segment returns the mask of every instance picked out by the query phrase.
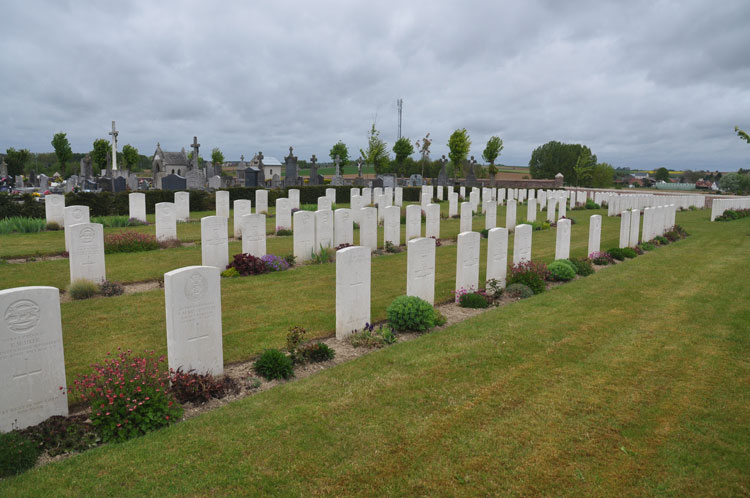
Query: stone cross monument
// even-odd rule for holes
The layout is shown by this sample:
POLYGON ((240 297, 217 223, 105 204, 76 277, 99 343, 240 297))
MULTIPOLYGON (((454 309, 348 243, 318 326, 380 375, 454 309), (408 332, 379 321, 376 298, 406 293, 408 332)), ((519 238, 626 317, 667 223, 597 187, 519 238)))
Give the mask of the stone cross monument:
POLYGON ((335 157, 334 161, 336 170, 335 175, 336 176, 340 176, 340 166, 341 160, 339 155, 337 154, 335 157))
POLYGON ((314 153, 310 159, 311 167, 310 165, 309 185, 318 185, 317 161, 318 159, 314 153))
POLYGON ((438 186, 447 186, 448 182, 447 171, 446 166, 448 162, 444 154, 439 161, 441 164, 441 166, 438 177, 438 186))
POLYGON ((194 169, 198 169, 199 167, 199 149, 200 145, 197 141, 197 137, 195 136, 194 135, 194 140, 192 146, 191 146, 193 150, 193 156, 192 160, 193 164, 192 168, 194 169))
POLYGON ((111 142, 112 144, 112 170, 117 172, 117 155, 116 157, 117 149, 117 137, 119 133, 116 129, 115 122, 116 121, 112 121, 112 131, 108 133, 112 136, 111 142))

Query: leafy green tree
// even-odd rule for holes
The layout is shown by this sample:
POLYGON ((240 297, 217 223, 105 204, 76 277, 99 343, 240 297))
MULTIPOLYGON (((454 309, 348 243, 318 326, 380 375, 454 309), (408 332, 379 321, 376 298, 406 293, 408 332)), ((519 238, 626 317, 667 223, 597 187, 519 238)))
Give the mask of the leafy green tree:
MULTIPOLYGON (((430 154, 430 148, 433 141, 430 137, 429 131, 424 138, 415 142, 416 147, 420 155, 421 171, 421 176, 425 177, 425 170, 426 166, 429 170, 430 162, 429 158, 430 154)), ((410 171, 409 173, 405 173, 404 176, 409 176, 413 174, 417 174, 417 171, 410 171)), ((439 175, 437 173, 433 175, 428 172, 428 177, 436 177, 439 175)))
MULTIPOLYGON (((192 151, 187 154, 188 161, 192 163, 193 153, 192 151)), ((199 155, 198 159, 198 163, 200 164, 204 162, 204 161, 203 157, 199 155)))
POLYGON ((740 138, 750 144, 750 135, 744 131, 738 128, 738 126, 735 126, 735 131, 740 138))
POLYGON ((23 175, 25 167, 30 158, 30 152, 26 149, 15 150, 13 147, 6 149, 5 163, 6 162, 9 176, 23 175))
POLYGON ((343 142, 339 140, 330 150, 329 154, 331 161, 335 161, 336 154, 338 155, 341 161, 341 166, 346 166, 349 162, 349 154, 347 146, 343 142))
POLYGON ((582 149, 580 154, 573 169, 575 186, 580 186, 588 181, 591 177, 595 164, 592 160, 590 150, 587 148, 582 149))
POLYGON ((123 161, 126 168, 130 169, 134 167, 138 164, 139 160, 139 150, 129 144, 126 144, 122 150, 123 161))
POLYGON ((62 169, 64 170, 66 163, 71 160, 73 155, 71 147, 65 133, 59 132, 53 136, 51 143, 54 149, 58 161, 62 169))
POLYGON ((465 128, 457 129, 450 135, 448 143, 449 151, 448 155, 454 167, 454 173, 459 170, 460 165, 468 156, 471 146, 471 140, 465 128))
POLYGON ((106 139, 100 138, 93 141, 93 149, 90 154, 91 156, 93 166, 94 166, 100 170, 106 166, 106 162, 108 154, 110 154, 110 143, 106 139))
POLYGON ((224 156, 223 154, 218 147, 212 149, 211 157, 212 159, 212 164, 216 165, 224 163, 224 156))
POLYGON ((588 164, 592 165, 597 163, 597 158, 587 146, 579 144, 566 144, 555 141, 551 141, 541 146, 536 148, 532 153, 529 163, 529 168, 532 178, 537 179, 553 179, 558 173, 562 173, 566 179, 575 179, 575 168, 582 155, 588 158, 588 164))
POLYGON ((387 145, 380 137, 380 133, 375 127, 374 122, 368 136, 368 146, 366 151, 361 149, 360 150, 361 157, 366 162, 364 163, 373 165, 375 172, 379 174, 388 172, 389 166, 389 159, 387 151, 387 145))
POLYGON ((666 167, 661 167, 656 170, 654 177, 657 181, 661 181, 668 182, 669 180, 669 171, 666 167))
POLYGON ((400 137, 395 143, 392 150, 395 154, 395 162, 398 164, 402 164, 406 158, 413 154, 415 151, 414 147, 409 139, 405 137, 400 137))
POLYGON ((492 136, 488 141, 482 155, 483 159, 490 164, 494 166, 495 161, 500 154, 504 147, 502 139, 497 136, 492 136))
POLYGON ((592 169, 590 177, 589 177, 587 186, 595 188, 608 188, 613 186, 615 175, 615 170, 613 166, 607 163, 600 163, 595 165, 592 169))

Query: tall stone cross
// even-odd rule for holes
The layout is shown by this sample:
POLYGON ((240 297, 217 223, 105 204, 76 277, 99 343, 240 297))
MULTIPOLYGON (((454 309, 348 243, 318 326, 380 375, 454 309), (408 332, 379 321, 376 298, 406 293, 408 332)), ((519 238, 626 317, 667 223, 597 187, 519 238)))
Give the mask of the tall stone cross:
POLYGON ((363 164, 362 158, 358 158, 357 162, 358 174, 359 177, 362 177, 362 162, 363 164))
POLYGON ((194 136, 194 140, 192 146, 191 146, 193 150, 193 168, 196 169, 199 167, 199 149, 200 145, 197 141, 197 138, 198 137, 194 136))
POLYGON ((315 154, 313 154, 310 160, 310 162, 313 164, 311 165, 316 165, 318 159, 317 158, 315 154))
POLYGON ((244 155, 245 154, 241 155, 241 162, 244 162, 244 155))
POLYGON ((112 151, 112 170, 115 171, 117 170, 117 158, 116 154, 117 148, 117 137, 119 133, 116 129, 116 122, 112 120, 112 131, 108 134, 112 136, 111 143, 113 144, 111 145, 112 151))
POLYGON ((340 176, 340 164, 341 160, 339 155, 337 154, 335 157, 334 161, 336 168, 336 176, 340 176))

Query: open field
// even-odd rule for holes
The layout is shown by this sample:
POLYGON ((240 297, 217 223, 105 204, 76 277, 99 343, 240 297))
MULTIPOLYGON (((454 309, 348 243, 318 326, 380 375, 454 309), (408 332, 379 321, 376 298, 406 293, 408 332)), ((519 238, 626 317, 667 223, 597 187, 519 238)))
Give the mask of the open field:
MULTIPOLYGON (((704 212, 677 213, 677 222, 694 235, 689 238, 521 302, 497 309, 461 323, 259 394, 169 428, 123 444, 109 445, 0 483, 0 494, 17 496, 269 494, 274 495, 559 495, 692 496, 748 494, 750 483, 750 365, 748 361, 750 306, 747 296, 750 220, 709 224, 704 212)), ((332 334, 334 264, 221 282, 226 362, 250 357, 264 347, 282 345, 285 327, 299 323, 319 336, 332 334)), ((63 327, 69 376, 113 346, 165 349, 162 291, 63 304, 63 327)), ((373 258, 373 315, 382 317, 387 302, 404 291, 404 253, 373 258)), ((455 270, 455 245, 438 248, 437 297, 448 299, 455 270)), ((584 255, 589 211, 576 211, 572 242, 573 256, 584 255)), ((553 259, 554 230, 534 233, 534 258, 553 259)), ((602 248, 615 244, 618 220, 604 218, 602 248)))

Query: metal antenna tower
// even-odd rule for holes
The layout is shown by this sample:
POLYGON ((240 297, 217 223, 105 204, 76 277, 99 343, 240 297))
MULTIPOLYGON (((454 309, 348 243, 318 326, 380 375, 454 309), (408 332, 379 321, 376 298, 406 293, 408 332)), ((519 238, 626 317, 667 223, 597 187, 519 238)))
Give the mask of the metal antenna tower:
POLYGON ((396 138, 400 139, 402 135, 402 117, 403 99, 399 98, 398 100, 397 98, 398 120, 398 137, 396 138))

